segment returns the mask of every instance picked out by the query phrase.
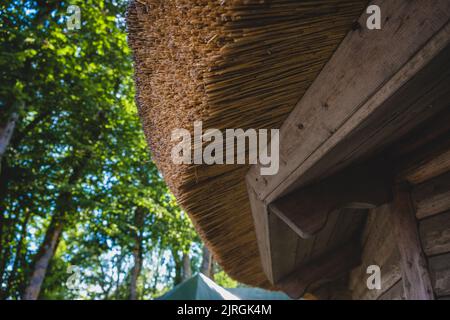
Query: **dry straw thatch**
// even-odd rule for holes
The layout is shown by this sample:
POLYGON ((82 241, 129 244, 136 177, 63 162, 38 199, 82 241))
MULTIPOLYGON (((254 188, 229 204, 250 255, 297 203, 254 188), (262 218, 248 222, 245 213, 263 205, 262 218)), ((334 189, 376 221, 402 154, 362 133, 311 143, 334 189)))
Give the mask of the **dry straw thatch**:
POLYGON ((202 120, 204 129, 211 128, 278 128, 325 64, 366 5, 366 0, 223 0, 219 1, 197 0, 137 0, 130 3, 128 17, 129 43, 134 52, 137 101, 145 132, 155 161, 182 207, 188 212, 200 234, 226 272, 239 281, 256 286, 271 287, 262 271, 248 198, 244 180, 248 167, 243 165, 174 165, 171 160, 171 131, 175 128, 192 129, 194 120, 202 120))

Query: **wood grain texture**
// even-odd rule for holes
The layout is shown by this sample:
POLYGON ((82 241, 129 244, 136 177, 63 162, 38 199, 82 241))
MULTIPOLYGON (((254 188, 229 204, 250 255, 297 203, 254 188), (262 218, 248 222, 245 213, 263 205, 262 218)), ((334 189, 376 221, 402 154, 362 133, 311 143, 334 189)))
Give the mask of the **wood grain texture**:
POLYGON ((272 260, 270 248, 271 244, 270 245, 269 230, 268 213, 266 205, 260 200, 258 198, 251 185, 247 184, 247 190, 249 198, 251 208, 258 246, 259 253, 261 258, 262 269, 270 282, 273 283, 272 260))
POLYGON ((298 235, 293 230, 274 214, 269 212, 270 238, 272 266, 272 271, 274 284, 277 284, 280 279, 281 278, 292 271, 295 266, 296 253, 298 242, 298 235))
POLYGON ((363 247, 362 252, 361 264, 357 267, 353 269, 350 275, 349 287, 352 292, 352 298, 356 300, 373 300, 377 299, 390 288, 401 279, 400 255, 392 227, 392 221, 390 205, 384 205, 370 211, 367 223, 362 236, 363 247), (371 265, 376 265, 380 266, 381 272, 381 290, 368 290, 366 283, 368 276, 367 267, 371 265))
POLYGON ((413 200, 416 210, 416 215, 418 219, 422 219, 428 217, 450 210, 450 171, 440 176, 425 182, 415 187, 412 193, 413 200))
POLYGON ((442 153, 422 164, 413 170, 409 172, 405 173, 405 179, 412 184, 417 184, 421 183, 445 173, 450 171, 450 150, 447 150, 442 153))
POLYGON ((401 280, 399 280, 390 288, 377 299, 380 300, 404 300, 405 298, 404 290, 403 285, 401 280))
POLYGON ((319 283, 326 283, 336 279, 346 274, 348 270, 360 263, 360 248, 357 241, 351 241, 342 247, 320 257, 302 266, 281 280, 277 285, 292 298, 297 299, 301 297, 313 286, 319 286, 319 283))
POLYGON ((433 287, 437 297, 441 297, 450 295, 450 253, 441 255, 436 256, 429 259, 430 269, 433 283, 433 287))
POLYGON ((410 195, 410 188, 406 185, 398 185, 394 186, 394 200, 392 206, 392 218, 393 226, 400 253, 401 260, 402 278, 406 299, 411 300, 430 300, 434 299, 434 295, 430 277, 426 258, 422 250, 421 243, 418 231, 416 218, 410 195))
POLYGON ((450 252, 450 211, 445 213, 444 213, 422 220, 419 225, 420 235, 421 240, 423 249, 426 255, 435 255, 450 252))
POLYGON ((374 208, 388 202, 391 197, 389 186, 391 182, 390 171, 382 161, 378 161, 352 167, 336 174, 318 183, 308 187, 298 189, 270 204, 269 208, 304 239, 308 239, 323 229, 326 223, 332 216, 332 212, 344 208, 354 208, 363 209, 374 208))
MULTIPOLYGON (((271 201, 282 194, 309 171, 313 166, 354 130, 430 61, 450 42, 450 28, 447 24, 450 14, 450 3, 444 0, 431 2, 415 1, 376 1, 387 18, 380 32, 372 32, 362 29, 349 33, 339 48, 285 122, 281 129, 281 164, 279 174, 266 178, 264 182, 255 180, 257 167, 252 168, 249 174, 253 177, 252 182, 259 198, 271 201)), ((359 24, 366 23, 364 14, 359 24)))

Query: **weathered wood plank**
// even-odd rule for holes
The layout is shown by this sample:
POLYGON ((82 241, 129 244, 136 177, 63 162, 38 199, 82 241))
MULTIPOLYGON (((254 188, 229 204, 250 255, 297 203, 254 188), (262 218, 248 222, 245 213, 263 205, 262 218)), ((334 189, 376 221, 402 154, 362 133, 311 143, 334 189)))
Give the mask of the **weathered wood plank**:
POLYGON ((264 271, 269 280, 273 283, 272 260, 270 248, 269 227, 268 214, 267 207, 257 196, 251 185, 247 183, 247 190, 249 197, 254 224, 258 243, 258 247, 261 258, 261 263, 264 271))
POLYGON ((375 300, 401 279, 400 260, 400 256, 393 231, 392 226, 392 219, 389 205, 384 205, 371 211, 371 216, 365 230, 363 234, 363 240, 365 238, 362 254, 362 261, 361 265, 354 269, 351 273, 349 285, 352 291, 352 299, 375 300), (366 272, 369 265, 378 265, 381 270, 381 290, 368 290, 366 282, 369 275, 366 272))
POLYGON ((394 187, 394 198, 392 210, 392 217, 393 227, 396 237, 401 257, 402 275, 402 279, 406 298, 409 300, 429 300, 434 299, 433 290, 427 264, 426 258, 422 250, 420 239, 417 228, 417 222, 410 195, 410 190, 408 186, 399 184, 394 187))
POLYGON ((418 184, 450 171, 450 150, 446 150, 441 154, 420 165, 419 167, 405 173, 405 179, 412 184, 418 184))
MULTIPOLYGON (((377 257, 372 259, 372 261, 363 260, 362 264, 351 272, 351 279, 352 297, 356 300, 376 300, 394 284, 399 281, 402 277, 400 263, 400 257, 399 252, 396 248, 390 251, 386 248, 380 248, 380 252, 386 252, 387 255, 383 257, 380 253, 377 257), (370 265, 376 265, 380 266, 381 274, 381 289, 368 289, 367 284, 367 280, 369 276, 366 271, 370 265)), ((392 245, 391 248, 395 248, 392 245)))
POLYGON ((312 238, 307 239, 303 239, 299 237, 298 238, 297 242, 296 261, 295 265, 296 267, 301 265, 305 263, 310 258, 313 251, 317 236, 313 236, 312 238))
POLYGON ((367 218, 368 210, 354 209, 345 208, 345 209, 340 210, 337 221, 335 222, 335 226, 331 233, 327 236, 328 231, 324 229, 323 241, 318 240, 315 244, 313 257, 317 259, 316 252, 320 253, 333 250, 353 239, 359 239, 361 235, 365 222, 367 218))
POLYGON ((361 244, 364 249, 371 234, 372 229, 377 225, 377 221, 379 220, 380 216, 378 213, 379 209, 386 206, 382 206, 377 208, 371 209, 369 210, 365 226, 361 236, 361 244))
MULTIPOLYGON (((432 60, 450 42, 450 29, 448 25, 439 32, 448 21, 450 14, 450 4, 444 0, 431 3, 420 1, 380 1, 379 3, 385 16, 389 18, 379 32, 373 32, 363 29, 349 33, 346 38, 281 128, 281 167, 277 175, 256 181, 258 167, 253 167, 249 174, 258 196, 269 201, 277 198, 310 170, 319 160, 352 132, 401 88, 420 70, 432 60)), ((364 24, 366 18, 364 14, 359 23, 364 24)))
MULTIPOLYGON (((446 110, 450 96, 450 86, 446 85, 450 82, 450 46, 445 49, 428 65, 414 76, 410 81, 387 100, 352 132, 333 147, 329 152, 319 159, 297 180, 287 190, 293 188, 297 185, 302 185, 329 175, 345 166, 351 165, 359 159, 370 157, 401 138, 407 135, 416 127, 431 119, 437 114, 446 110)), ((439 174, 438 170, 434 170, 433 174, 439 174)), ((427 173, 432 174, 431 170, 427 173)))
POLYGON ((422 219, 428 217, 450 210, 450 172, 421 184, 415 187, 412 193, 412 196, 416 210, 416 215, 418 219, 422 219))
MULTIPOLYGON (((306 184, 331 174, 361 158, 369 157, 408 134, 416 127, 430 119, 435 115, 447 109, 450 98, 450 86, 446 85, 450 82, 450 46, 444 49, 424 68, 417 73, 401 88, 386 100, 351 132, 332 147, 327 153, 316 159, 312 165, 295 180, 291 180, 292 184, 287 187, 286 192, 297 186, 306 184)), ((423 170, 422 176, 437 174, 444 169, 447 163, 432 163, 426 168, 434 168, 427 171, 423 170)), ((313 158, 309 157, 305 164, 311 162, 313 158)), ((291 179, 292 174, 287 180, 291 179)))
POLYGON ((301 205, 303 210, 299 210, 299 207, 295 200, 291 202, 283 201, 285 202, 270 204, 269 207, 269 211, 276 215, 281 219, 303 239, 309 239, 318 233, 326 224, 328 217, 328 215, 331 211, 329 207, 325 206, 322 208, 318 208, 319 204, 312 201, 306 195, 305 197, 306 201, 302 201, 301 205), (311 210, 313 209, 318 209, 318 211, 311 210), (304 202, 308 201, 308 203, 304 202))
MULTIPOLYGON (((389 147, 386 151, 395 162, 396 172, 396 177, 398 181, 407 181, 412 185, 416 186, 450 171, 450 98, 445 100, 446 107, 409 134, 405 138, 398 141, 389 147)), ((450 46, 444 51, 449 51, 449 56, 448 61, 450 61, 450 46)), ((430 108, 435 108, 431 104, 430 108)), ((449 79, 445 84, 449 83, 449 79)))
POLYGON ((296 254, 298 242, 298 235, 287 225, 273 213, 269 212, 269 222, 270 230, 269 230, 272 259, 272 270, 273 280, 275 285, 280 278, 289 273, 296 267, 296 254))
POLYGON ((320 300, 352 300, 351 293, 348 287, 348 276, 345 276, 333 281, 321 285, 317 288, 312 287, 308 289, 308 293, 312 293, 315 296, 320 300))
POLYGON ((433 286, 436 296, 440 297, 450 295, 450 253, 436 256, 429 259, 430 270, 433 283, 433 286))
POLYGON ((401 159, 406 157, 410 161, 406 160, 401 161, 404 165, 412 162, 417 164, 421 162, 425 159, 430 159, 439 154, 444 150, 450 149, 450 102, 447 103, 449 107, 438 113, 423 124, 406 137, 400 140, 393 145, 389 147, 392 157, 396 159, 401 159), (421 154, 424 154, 424 157, 417 153, 419 149, 421 154), (416 156, 411 159, 410 158, 412 154, 416 156))
POLYGON ((377 299, 380 300, 404 300, 405 298, 403 285, 401 280, 399 280, 390 288, 377 299))
MULTIPOLYGON (((333 233, 339 229, 339 225, 342 221, 342 217, 343 213, 342 210, 335 210, 329 214, 326 224, 316 236, 316 237, 312 251, 311 259, 316 258, 322 254, 328 249, 332 250, 333 243, 330 243, 331 238, 333 235, 333 233)), ((340 242, 337 238, 337 245, 344 243, 340 242)))
POLYGON ((358 241, 351 241, 335 251, 325 254, 321 257, 306 264, 297 269, 280 281, 277 285, 292 298, 297 299, 303 296, 310 286, 316 286, 320 283, 325 283, 338 278, 344 275, 352 268, 360 263, 360 249, 358 241))
MULTIPOLYGON (((373 300, 377 299, 380 295, 384 293, 397 281, 401 279, 402 275, 400 263, 400 254, 398 249, 394 244, 393 246, 384 241, 384 248, 380 248, 380 253, 378 259, 378 263, 374 263, 380 266, 381 276, 381 290, 369 290, 364 282, 365 287, 361 295, 361 299, 368 300, 373 300), (384 252, 386 252, 386 256, 380 255, 384 252)), ((370 264, 364 265, 364 272, 370 264)), ((366 280, 369 276, 365 271, 365 278, 366 280)))
POLYGON ((416 214, 418 219, 423 219, 423 218, 438 214, 446 210, 450 210, 450 190, 444 193, 439 193, 429 198, 425 199, 417 204, 417 210, 416 214))
POLYGON ((422 241, 422 246, 424 251, 426 255, 435 255, 450 252, 450 212, 447 212, 422 220, 419 225, 420 237, 422 241))
POLYGON ((297 244, 296 267, 303 265, 309 261, 316 259, 324 253, 331 251, 341 246, 346 243, 351 239, 357 238, 359 229, 360 231, 367 215, 364 210, 350 209, 344 209, 331 213, 327 222, 322 230, 312 237, 306 240, 299 237, 297 244))

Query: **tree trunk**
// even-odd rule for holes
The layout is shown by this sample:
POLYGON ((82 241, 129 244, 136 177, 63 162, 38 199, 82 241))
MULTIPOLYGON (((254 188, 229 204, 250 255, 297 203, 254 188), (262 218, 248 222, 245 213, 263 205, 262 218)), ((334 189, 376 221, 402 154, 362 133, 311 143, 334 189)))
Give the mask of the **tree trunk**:
POLYGON ((191 278, 192 274, 192 270, 191 269, 189 253, 184 253, 183 256, 183 275, 182 280, 185 281, 191 278))
MULTIPOLYGON (((7 222, 5 218, 4 213, 5 212, 2 206, 0 204, 0 283, 3 283, 3 278, 5 273, 5 269, 7 265, 7 261, 9 258, 9 251, 7 246, 8 242, 8 240, 3 238, 7 238, 3 235, 6 234, 7 229, 6 222, 7 222)), ((3 293, 1 286, 0 287, 0 299, 2 299, 3 293)))
POLYGON ((64 223, 61 214, 55 214, 52 219, 49 227, 47 230, 44 241, 41 245, 39 249, 29 283, 25 290, 23 298, 25 300, 35 300, 38 298, 45 275, 49 264, 57 248, 63 228, 64 223))
POLYGON ((206 276, 210 278, 212 278, 213 274, 212 270, 213 260, 212 256, 205 244, 203 247, 202 260, 202 262, 200 272, 206 276))
MULTIPOLYGON (((12 112, 9 118, 5 124, 0 125, 0 171, 2 170, 1 165, 1 160, 3 156, 7 149, 12 137, 17 123, 19 118, 19 112, 12 112)), ((57 1, 51 2, 38 0, 38 4, 41 6, 36 15, 32 23, 35 27, 40 24, 48 18, 54 10, 61 8, 61 4, 57 1)), ((19 73, 23 77, 21 77, 24 82, 27 83, 31 82, 31 77, 34 77, 34 75, 31 71, 32 66, 32 62, 30 58, 27 58, 24 64, 19 73)), ((14 96, 7 100, 15 101, 16 97, 14 96)), ((36 46, 40 46, 42 44, 37 43, 36 46)), ((27 44, 26 47, 30 47, 27 44)), ((12 109, 7 108, 8 110, 12 109)))
POLYGON ((153 274, 153 283, 151 289, 151 293, 154 294, 157 292, 157 287, 159 280, 159 271, 160 265, 159 261, 161 261, 162 254, 161 249, 159 249, 157 255, 157 262, 155 267, 155 271, 153 274))
MULTIPOLYGON (((13 243, 16 236, 16 227, 20 221, 20 217, 17 215, 7 218, 1 215, 0 216, 0 229, 2 230, 0 234, 1 245, 0 246, 0 279, 1 283, 5 283, 5 277, 8 272, 7 268, 8 268, 11 257, 14 253, 14 250, 12 250, 11 245, 13 243)), ((0 290, 2 297, 4 293, 3 290, 0 290)), ((0 204, 0 210, 3 210, 2 206, 0 204)), ((6 210, 2 212, 3 214, 6 210)))
MULTIPOLYGON (((69 213, 73 211, 73 196, 71 191, 62 191, 59 195, 56 201, 56 206, 55 211, 43 242, 40 247, 36 256, 32 273, 28 285, 25 289, 24 300, 36 300, 38 297, 50 262, 56 250, 69 213)), ((69 186, 74 186, 79 180, 83 176, 83 172, 85 168, 92 156, 92 150, 89 149, 74 167, 67 184, 69 186)), ((98 140, 101 134, 102 124, 107 120, 103 111, 99 111, 97 115, 96 120, 99 124, 92 133, 92 141, 98 140)))
MULTIPOLYGON (((38 298, 43 281, 50 262, 56 250, 69 213, 72 212, 72 193, 69 191, 62 191, 58 197, 54 214, 45 235, 44 241, 41 245, 36 256, 32 273, 28 285, 25 290, 24 297, 25 300, 35 300, 38 298)), ((68 185, 74 185, 82 175, 82 172, 89 159, 92 154, 88 153, 85 156, 72 172, 68 185)))
POLYGON ((144 223, 145 213, 144 208, 138 207, 135 211, 134 221, 134 225, 136 229, 134 232, 134 239, 135 243, 134 244, 133 255, 134 265, 131 271, 130 292, 130 300, 137 300, 137 281, 140 275, 143 261, 142 256, 142 238, 144 223))
POLYGON ((175 272, 174 285, 177 285, 181 283, 182 281, 182 273, 183 265, 182 261, 179 256, 177 251, 176 250, 172 250, 172 253, 175 264, 175 272))
POLYGON ((121 252, 119 257, 117 258, 116 269, 117 274, 116 285, 114 296, 115 296, 115 300, 119 300, 120 298, 120 285, 121 283, 120 278, 121 280, 120 274, 122 273, 122 269, 123 261, 125 257, 125 255, 121 252))
POLYGON ((22 259, 22 252, 27 232, 27 228, 28 222, 31 216, 31 211, 27 210, 26 215, 21 225, 21 230, 20 237, 16 246, 15 251, 15 255, 14 260, 12 264, 12 269, 9 273, 7 281, 6 290, 0 297, 0 299, 6 298, 9 294, 17 277, 17 270, 19 269, 20 263, 22 259))
POLYGON ((6 158, 0 159, 0 283, 3 279, 4 267, 5 267, 7 258, 4 252, 4 243, 6 246, 7 242, 4 239, 7 228, 6 227, 6 220, 5 216, 6 208, 6 204, 4 200, 6 193, 7 186, 6 182, 10 173, 10 169, 7 165, 6 158))
MULTIPOLYGON (((6 123, 0 126, 0 163, 7 149, 10 142, 19 117, 17 112, 13 112, 9 118, 6 122, 6 123)), ((1 172, 1 168, 0 166, 0 170, 1 172)))

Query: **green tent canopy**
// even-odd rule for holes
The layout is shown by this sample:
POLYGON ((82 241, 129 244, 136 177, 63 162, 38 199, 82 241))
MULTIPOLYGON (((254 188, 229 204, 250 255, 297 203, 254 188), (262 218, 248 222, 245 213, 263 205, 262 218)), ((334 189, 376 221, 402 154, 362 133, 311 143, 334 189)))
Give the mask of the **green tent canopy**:
POLYGON ((158 300, 289 300, 288 296, 280 292, 273 292, 257 288, 239 288, 227 289, 223 288, 204 275, 200 273, 185 281, 157 299, 158 300))

